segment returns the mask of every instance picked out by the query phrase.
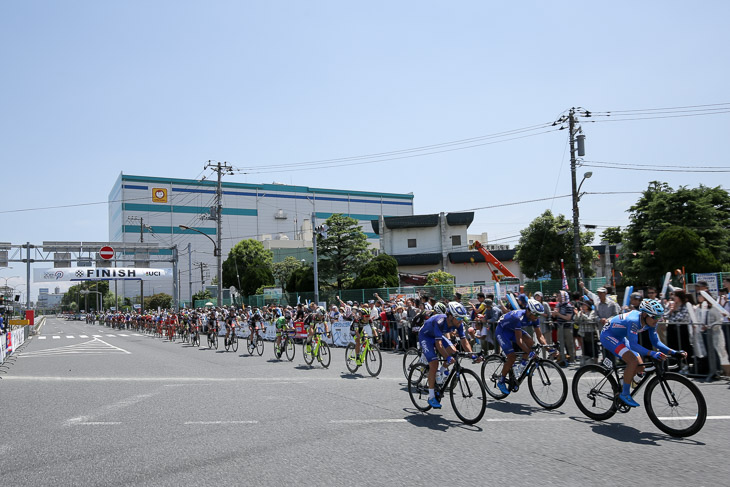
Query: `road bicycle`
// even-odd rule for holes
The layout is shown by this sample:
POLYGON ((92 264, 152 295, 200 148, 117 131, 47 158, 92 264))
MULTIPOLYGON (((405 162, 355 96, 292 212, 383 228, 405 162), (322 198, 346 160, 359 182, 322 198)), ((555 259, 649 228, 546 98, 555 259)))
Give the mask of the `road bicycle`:
POLYGON ((229 336, 224 339, 224 346, 226 351, 229 351, 229 349, 234 352, 237 352, 238 348, 238 338, 235 331, 235 327, 231 327, 229 336))
POLYGON ((197 347, 200 345, 200 338, 199 327, 196 325, 193 326, 193 330, 191 333, 191 342, 192 346, 197 347))
MULTIPOLYGON (((645 384, 644 403, 647 414, 654 425, 664 432, 674 437, 688 437, 700 431, 704 425, 707 415, 707 406, 703 395, 697 386, 683 375, 669 371, 679 369, 679 363, 670 367, 668 361, 661 361, 651 358, 651 363, 647 364, 643 377, 636 377, 632 385, 631 396, 635 396, 645 384)), ((615 365, 609 357, 600 364, 592 364, 581 367, 574 376, 572 386, 572 394, 578 408, 589 418, 599 421, 604 421, 612 417, 616 412, 627 413, 631 408, 617 397, 622 391, 621 384, 626 363, 615 365)))
POLYGON ((176 326, 172 324, 168 324, 166 327, 166 331, 167 339, 172 342, 174 342, 176 333, 176 326))
POLYGON ((319 332, 317 332, 313 335, 311 343, 307 343, 306 338, 303 344, 303 353, 304 359, 308 366, 313 364, 315 358, 319 361, 324 368, 329 367, 331 360, 331 355, 329 346, 321 337, 319 332))
POLYGON ((264 341, 259 332, 260 327, 256 326, 248 326, 251 331, 247 343, 247 349, 249 354, 253 355, 254 350, 257 351, 258 355, 261 356, 264 350, 264 341))
POLYGON ((422 353, 420 347, 411 347, 406 350, 403 359, 403 369, 404 375, 407 379, 409 375, 411 367, 421 361, 421 357, 422 353))
POLYGON ((211 349, 218 349, 218 333, 216 328, 210 328, 208 331, 207 336, 207 340, 208 348, 211 349))
MULTIPOLYGON (((509 390, 516 393, 526 378, 528 382, 528 387, 533 398, 539 405, 546 409, 556 409, 566 401, 568 389, 566 376, 560 367, 553 360, 541 358, 539 354, 542 345, 537 344, 530 349, 535 353, 524 367, 520 366, 521 370, 515 376, 515 368, 511 367, 505 382, 509 390)), ((501 377, 506 357, 501 354, 491 354, 485 358, 481 368, 481 377, 488 394, 497 400, 504 399, 508 395, 501 392, 497 385, 501 377)), ((515 363, 519 365, 524 352, 517 352, 517 358, 515 363)))
POLYGON ((375 344, 372 337, 366 335, 364 329, 359 331, 360 343, 360 354, 356 354, 356 347, 355 343, 349 343, 345 351, 346 364, 347 368, 351 373, 355 373, 362 364, 364 363, 369 374, 374 377, 378 376, 382 368, 382 357, 381 352, 377 344, 375 344))
MULTIPOLYGON (((459 352, 454 355, 455 360, 447 379, 441 384, 436 383, 435 396, 440 403, 448 391, 452 408, 460 420, 467 424, 474 424, 481 420, 486 410, 487 394, 481 381, 475 372, 461 365, 461 359, 465 357, 472 357, 471 353, 459 352)), ((408 391, 412 402, 419 411, 427 411, 432 408, 428 403, 429 388, 428 381, 429 365, 419 362, 411 367, 408 379, 408 391)))
POLYGON ((294 332, 294 329, 288 328, 284 330, 278 329, 277 330, 276 334, 280 344, 274 343, 274 353, 276 359, 281 359, 282 354, 285 353, 288 360, 293 361, 295 354, 294 338, 290 334, 294 332))

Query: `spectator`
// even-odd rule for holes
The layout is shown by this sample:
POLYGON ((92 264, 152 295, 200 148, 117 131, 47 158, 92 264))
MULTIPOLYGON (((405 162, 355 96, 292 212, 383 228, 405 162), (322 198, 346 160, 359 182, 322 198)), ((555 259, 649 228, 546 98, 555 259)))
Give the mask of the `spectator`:
POLYGON ((701 295, 699 295, 698 299, 700 306, 705 305, 707 310, 705 314, 704 321, 711 339, 715 351, 722 369, 722 375, 730 377, 730 361, 726 347, 725 338, 722 328, 723 318, 722 313, 718 307, 714 306, 701 295))
POLYGON ((692 356, 692 346, 689 329, 690 317, 687 308, 688 297, 682 289, 676 289, 673 293, 665 312, 665 319, 669 324, 666 344, 671 348, 677 350, 686 350, 689 356, 692 356))
POLYGON ((484 323, 482 331, 481 344, 483 350, 488 350, 491 346, 498 354, 500 349, 495 334, 497 324, 503 314, 500 307, 495 304, 493 300, 493 295, 488 295, 485 301, 485 306, 484 323))
POLYGON ((598 356, 598 350, 597 346, 598 340, 598 318, 590 299, 584 299, 580 301, 580 309, 576 315, 575 320, 578 325, 578 330, 582 349, 581 366, 590 363, 595 363, 598 356))
POLYGON ((570 365, 574 355, 573 346, 573 320, 575 312, 568 292, 564 290, 559 290, 557 297, 557 302, 556 309, 552 310, 552 316, 558 332, 558 341, 560 345, 560 351, 559 359, 561 366, 566 366, 570 365))
MULTIPOLYGON (((538 291, 533 294, 533 298, 542 304, 545 310, 545 315, 539 317, 539 327, 542 334, 545 338, 547 345, 553 345, 552 332, 552 328, 551 308, 549 303, 543 300, 543 292, 538 291)), ((547 358, 547 350, 543 350, 543 358, 547 358)))

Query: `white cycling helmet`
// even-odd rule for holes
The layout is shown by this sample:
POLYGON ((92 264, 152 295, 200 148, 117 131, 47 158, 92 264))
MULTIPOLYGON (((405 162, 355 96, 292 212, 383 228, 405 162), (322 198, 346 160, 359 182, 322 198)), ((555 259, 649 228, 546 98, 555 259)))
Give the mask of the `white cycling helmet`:
POLYGON ((460 317, 464 320, 467 316, 467 311, 465 307, 461 303, 454 301, 448 303, 447 312, 455 317, 460 317))
POLYGON ((439 302, 434 305, 433 310, 435 314, 445 314, 449 311, 444 303, 439 302))
POLYGON ((660 302, 656 299, 644 299, 641 303, 638 310, 653 317, 659 317, 663 316, 664 312, 664 308, 660 302))
POLYGON ((527 303, 527 308, 533 315, 537 316, 541 316, 545 315, 545 310, 543 304, 538 301, 534 299, 529 299, 527 303))

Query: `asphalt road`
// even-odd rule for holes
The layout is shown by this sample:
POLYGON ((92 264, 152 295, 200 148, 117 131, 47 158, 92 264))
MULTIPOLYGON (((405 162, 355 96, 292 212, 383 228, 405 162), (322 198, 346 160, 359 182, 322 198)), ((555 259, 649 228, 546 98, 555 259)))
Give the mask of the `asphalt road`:
MULTIPOLYGON (((461 423, 446 400, 442 410, 419 414, 409 400, 402 371, 402 355, 385 351, 383 369, 378 379, 346 371, 343 349, 335 349, 329 369, 305 366, 299 345, 293 362, 274 360, 272 343, 267 342, 263 357, 249 356, 243 345, 237 353, 214 351, 93 325, 51 318, 38 336, 32 338, 0 376, 0 410, 4 411, 0 433, 0 479, 6 485, 277 485, 288 483, 319 485, 375 485, 526 483, 545 485, 604 485, 647 480, 670 485, 728 485, 727 454, 730 443, 730 393, 727 381, 699 385, 707 401, 710 418, 701 432, 688 439, 673 439, 655 428, 642 408, 601 423, 584 418, 570 397, 558 411, 545 411, 535 404, 526 388, 502 401, 489 401, 484 420, 470 427, 461 423)), ((575 369, 566 370, 570 380, 575 369)))

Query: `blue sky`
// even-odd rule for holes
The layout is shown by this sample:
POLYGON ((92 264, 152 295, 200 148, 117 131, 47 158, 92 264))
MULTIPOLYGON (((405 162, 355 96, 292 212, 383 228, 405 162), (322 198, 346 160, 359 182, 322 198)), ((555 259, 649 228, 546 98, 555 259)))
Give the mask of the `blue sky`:
MULTIPOLYGON (((240 182, 279 182, 339 189, 415 193, 415 213, 452 212, 571 193, 566 131, 531 130, 518 140, 488 139, 494 143, 427 155, 411 152, 416 157, 359 159, 367 164, 302 169, 301 165, 274 171, 268 166, 352 157, 421 147, 547 124, 574 106, 598 112, 730 103, 727 87, 730 3, 722 1, 689 2, 526 2, 498 6, 496 2, 372 1, 368 2, 324 1, 127 1, 123 2, 23 0, 0 3, 0 52, 2 63, 0 126, 2 241, 40 243, 45 240, 106 240, 108 233, 106 204, 20 212, 11 210, 104 202, 119 173, 186 178, 200 177, 206 160, 226 161, 246 172, 225 179, 240 182)), ((594 173, 582 188, 588 192, 641 192, 654 179, 677 185, 729 186, 729 173, 699 173, 696 166, 727 166, 726 145, 730 112, 716 115, 583 124, 588 160, 686 169, 681 172, 639 171, 584 167, 594 173)), ((520 231, 547 208, 571 217, 570 198, 477 211, 469 233, 488 232, 490 242, 516 245, 520 231)), ((581 222, 601 227, 627 224, 627 209, 640 196, 636 194, 585 195, 581 201, 581 222)), ((25 273, 16 263, 14 269, 0 271, 0 278, 25 273)))

